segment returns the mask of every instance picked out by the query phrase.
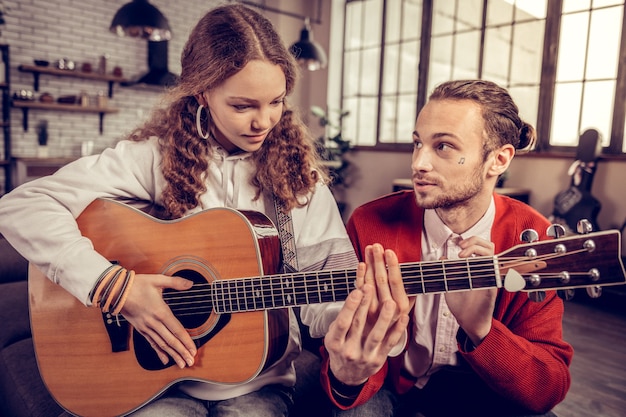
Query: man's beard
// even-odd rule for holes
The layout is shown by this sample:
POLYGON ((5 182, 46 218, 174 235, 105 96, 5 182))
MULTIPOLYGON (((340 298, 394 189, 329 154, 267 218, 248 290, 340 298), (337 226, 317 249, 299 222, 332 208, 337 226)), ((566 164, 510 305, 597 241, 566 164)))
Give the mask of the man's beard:
POLYGON ((423 197, 418 193, 416 193, 416 201, 419 206, 425 209, 439 209, 437 208, 448 209, 466 205, 478 194, 482 191, 485 182, 482 171, 483 167, 482 164, 477 166, 475 170, 471 174, 469 180, 461 184, 456 184, 445 193, 433 198, 429 197, 423 197))

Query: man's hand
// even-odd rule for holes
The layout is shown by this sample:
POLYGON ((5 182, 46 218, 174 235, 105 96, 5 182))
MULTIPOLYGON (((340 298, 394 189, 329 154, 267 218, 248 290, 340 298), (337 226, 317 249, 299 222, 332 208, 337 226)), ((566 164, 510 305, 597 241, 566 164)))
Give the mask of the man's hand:
MULTIPOLYGON (((460 326, 476 346, 484 339, 491 329, 493 315, 497 293, 497 289, 493 288, 458 292, 450 292, 445 294, 446 302, 450 311, 455 317, 460 326)), ((494 256, 494 247, 493 243, 475 236, 462 240, 459 244, 462 250, 458 253, 460 258, 464 258, 472 256, 494 256)))
POLYGON ((127 299, 121 312, 139 333, 144 336, 158 355, 161 361, 166 364, 171 356, 180 368, 193 365, 196 352, 195 344, 184 327, 174 315, 163 299, 162 293, 164 288, 171 288, 177 290, 185 290, 191 288, 192 282, 183 278, 158 275, 137 274, 135 278, 127 299))
POLYGON ((396 255, 392 250, 383 251, 383 247, 377 244, 366 247, 366 263, 360 263, 357 269, 356 289, 350 293, 336 319, 330 326, 325 339, 325 346, 329 354, 331 371, 338 380, 349 385, 360 385, 383 366, 390 351, 398 344, 406 329, 409 319, 410 302, 405 292, 396 255))

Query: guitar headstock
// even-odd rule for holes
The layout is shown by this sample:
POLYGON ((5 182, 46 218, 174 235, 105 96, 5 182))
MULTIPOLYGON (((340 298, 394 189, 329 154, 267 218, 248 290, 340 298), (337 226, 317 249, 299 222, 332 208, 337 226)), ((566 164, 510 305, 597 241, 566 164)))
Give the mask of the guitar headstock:
POLYGON ((618 230, 610 230, 580 235, 570 236, 518 245, 498 255, 501 276, 506 276, 504 280, 504 287, 510 291, 534 291, 552 289, 559 290, 610 285, 626 284, 626 275, 621 258, 621 236, 618 230))

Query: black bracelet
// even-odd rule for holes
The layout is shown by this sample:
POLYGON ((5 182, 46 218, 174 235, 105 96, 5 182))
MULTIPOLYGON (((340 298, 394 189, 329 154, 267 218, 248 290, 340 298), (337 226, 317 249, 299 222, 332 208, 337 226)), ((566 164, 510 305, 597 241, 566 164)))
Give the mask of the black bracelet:
POLYGON ((349 385, 342 382, 337 379, 329 368, 329 372, 328 372, 331 388, 333 394, 339 402, 345 405, 344 403, 351 404, 358 396, 365 385, 365 382, 359 385, 349 385))
POLYGON ((458 333, 457 334, 457 341, 461 347, 463 353, 470 353, 474 351, 477 347, 465 332, 463 329, 459 329, 458 333))

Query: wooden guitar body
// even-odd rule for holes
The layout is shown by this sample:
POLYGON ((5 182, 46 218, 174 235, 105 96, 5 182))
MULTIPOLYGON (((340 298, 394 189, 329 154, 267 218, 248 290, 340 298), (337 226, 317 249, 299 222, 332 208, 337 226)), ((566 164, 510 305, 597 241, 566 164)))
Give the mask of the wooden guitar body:
MULTIPOLYGON (((184 314, 177 315, 199 346, 195 365, 182 370, 172 363, 164 367, 146 346, 136 347, 140 339, 131 336, 132 331, 127 324, 117 325, 115 317, 104 317, 98 309, 86 307, 63 288, 53 283, 31 265, 29 280, 30 311, 34 345, 42 378, 57 401, 73 413, 83 416, 117 415, 129 412, 144 404, 178 381, 189 380, 237 384, 251 380, 282 353, 288 336, 287 310, 260 311, 218 315, 208 307, 204 316, 196 316, 187 325, 184 314), (110 329, 121 334, 110 336, 105 325, 108 321, 110 329), (122 345, 121 351, 114 352, 113 340, 122 345), (138 357, 156 358, 139 362, 138 357)), ((161 273, 210 282, 234 277, 255 276, 275 272, 280 258, 279 239, 270 221, 258 213, 248 213, 227 209, 209 210, 178 221, 160 221, 122 204, 106 200, 96 200, 79 217, 78 222, 82 233, 93 241, 96 250, 107 258, 139 273, 161 273)))

